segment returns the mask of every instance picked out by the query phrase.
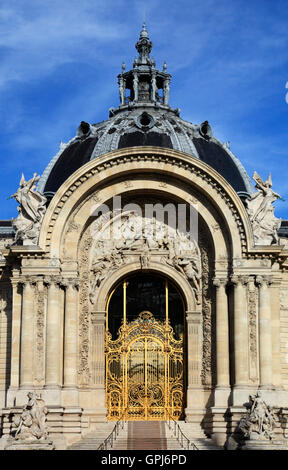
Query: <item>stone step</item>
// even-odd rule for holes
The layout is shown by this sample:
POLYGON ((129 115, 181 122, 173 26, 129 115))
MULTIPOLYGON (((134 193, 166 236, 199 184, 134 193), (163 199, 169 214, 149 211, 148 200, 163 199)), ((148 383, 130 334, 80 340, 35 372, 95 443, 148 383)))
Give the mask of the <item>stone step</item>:
MULTIPOLYGON (((116 440, 114 440, 112 449, 108 446, 107 450, 178 450, 182 450, 182 446, 174 435, 173 428, 170 430, 165 422, 157 421, 131 421, 124 423, 124 429, 120 429, 116 440)), ((97 450, 98 448, 109 435, 114 427, 116 423, 104 423, 98 426, 91 432, 70 447, 69 450, 97 450)), ((223 450, 223 448, 215 445, 212 441, 199 431, 195 432, 195 428, 188 423, 182 422, 178 422, 183 433, 191 442, 195 444, 198 450, 223 450)))

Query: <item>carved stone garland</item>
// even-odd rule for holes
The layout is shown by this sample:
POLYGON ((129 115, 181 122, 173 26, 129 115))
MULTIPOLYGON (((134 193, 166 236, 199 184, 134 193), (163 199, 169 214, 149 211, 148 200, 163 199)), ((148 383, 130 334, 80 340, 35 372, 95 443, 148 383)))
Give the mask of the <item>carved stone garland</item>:
POLYGON ((79 365, 78 372, 81 385, 88 385, 90 380, 91 375, 89 365, 89 327, 90 325, 89 308, 89 254, 92 243, 92 239, 89 230, 87 230, 81 242, 79 267, 80 275, 79 298, 79 309, 80 313, 79 318, 79 365))
POLYGON ((36 311, 36 339, 35 362, 35 367, 34 369, 36 372, 35 380, 40 384, 44 379, 44 347, 45 337, 44 333, 45 321, 45 306, 47 297, 46 290, 43 283, 43 280, 39 280, 36 285, 35 295, 37 308, 36 311))
POLYGON ((258 379, 257 357, 257 314, 258 296, 258 292, 255 286, 254 282, 254 278, 250 278, 248 285, 248 314, 249 336, 249 373, 250 379, 254 382, 258 379))
POLYGON ((211 289, 209 281, 209 260, 208 251, 207 247, 201 247, 202 271, 202 301, 203 323, 203 347, 202 366, 202 370, 201 374, 202 378, 202 383, 205 385, 210 385, 212 381, 211 372, 211 366, 212 336, 212 315, 211 308, 212 302, 211 293, 211 289))

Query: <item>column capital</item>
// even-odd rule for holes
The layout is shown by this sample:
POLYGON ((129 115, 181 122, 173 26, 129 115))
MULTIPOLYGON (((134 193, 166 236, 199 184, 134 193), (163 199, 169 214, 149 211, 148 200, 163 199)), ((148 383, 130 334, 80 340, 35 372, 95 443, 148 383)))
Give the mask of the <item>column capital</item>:
POLYGON ((245 275, 232 275, 230 279, 231 284, 236 285, 244 285, 248 284, 249 280, 249 276, 245 275))
POLYGON ((272 282, 272 277, 270 276, 265 276, 260 275, 256 276, 256 284, 258 284, 260 286, 265 286, 263 287, 270 285, 272 282))
POLYGON ((61 276, 55 275, 51 275, 49 276, 45 276, 43 282, 44 280, 44 284, 48 285, 46 286, 56 285, 60 285, 62 280, 61 276))
POLYGON ((226 287, 228 280, 227 278, 215 277, 213 280, 213 285, 217 288, 218 288, 222 285, 224 287, 226 287))
POLYGON ((30 287, 35 286, 37 281, 37 277, 33 276, 26 275, 22 275, 17 281, 18 283, 23 285, 23 287, 29 286, 30 287))
POLYGON ((105 322, 106 318, 106 312, 104 311, 91 311, 91 319, 92 323, 100 323, 105 322))
POLYGON ((77 278, 62 278, 60 283, 62 284, 60 285, 66 288, 70 288, 69 287, 73 288, 78 289, 80 284, 80 280, 77 278))
POLYGON ((22 284, 22 282, 20 278, 19 277, 15 278, 12 277, 10 280, 11 284, 13 288, 17 288, 18 286, 22 284))
POLYGON ((196 311, 186 311, 186 319, 188 323, 198 323, 200 324, 202 316, 202 312, 196 311))

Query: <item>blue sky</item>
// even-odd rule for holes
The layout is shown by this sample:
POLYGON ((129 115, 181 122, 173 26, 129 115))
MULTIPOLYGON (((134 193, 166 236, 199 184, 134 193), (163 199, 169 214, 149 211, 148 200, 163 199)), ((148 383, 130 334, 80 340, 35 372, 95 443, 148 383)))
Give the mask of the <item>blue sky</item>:
POLYGON ((0 0, 0 109, 2 117, 0 131, 1 184, 0 189, 0 219, 7 219, 17 215, 16 201, 5 199, 17 190, 22 170, 27 180, 36 172, 40 175, 59 148, 60 141, 66 142, 74 136, 81 120, 93 123, 107 119, 109 107, 119 105, 117 75, 121 70, 122 60, 129 69, 136 54, 135 48, 145 13, 148 32, 154 45, 152 53, 160 69, 165 59, 172 77, 170 101, 171 106, 181 108, 181 117, 194 123, 199 123, 207 119, 211 125, 215 136, 223 142, 230 141, 231 150, 237 155, 251 177, 255 169, 265 180, 271 170, 274 189, 286 199, 276 203, 276 215, 288 220, 288 135, 287 128, 288 106, 286 100, 288 76, 288 0, 147 0, 143 1, 115 0, 11 0, 0 0))

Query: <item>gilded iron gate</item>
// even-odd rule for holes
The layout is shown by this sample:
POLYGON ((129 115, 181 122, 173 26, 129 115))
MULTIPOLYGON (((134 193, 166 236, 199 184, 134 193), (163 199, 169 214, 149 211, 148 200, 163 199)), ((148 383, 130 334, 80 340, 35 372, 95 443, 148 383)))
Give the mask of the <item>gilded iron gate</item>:
POLYGON ((106 359, 106 395, 108 414, 108 419, 113 420, 123 419, 130 420, 165 420, 170 415, 176 420, 180 418, 183 412, 184 373, 183 356, 183 338, 176 340, 168 319, 164 322, 157 321, 149 311, 143 311, 137 319, 129 323, 124 321, 118 332, 118 339, 112 340, 111 334, 107 330, 105 347, 106 359))

